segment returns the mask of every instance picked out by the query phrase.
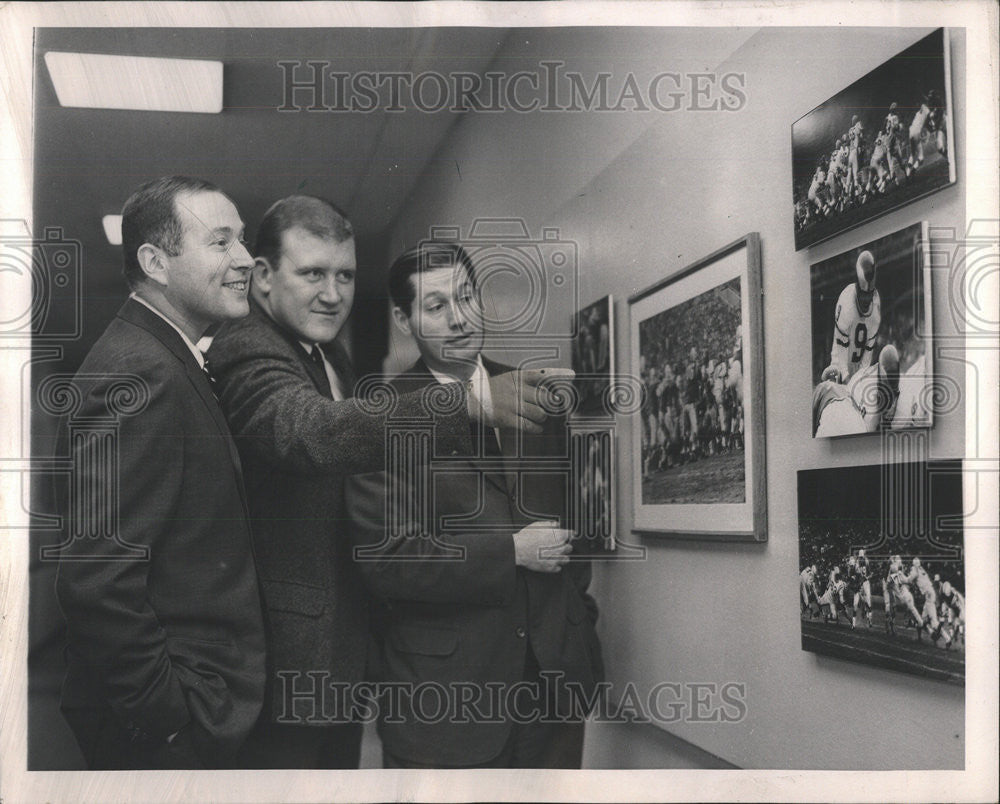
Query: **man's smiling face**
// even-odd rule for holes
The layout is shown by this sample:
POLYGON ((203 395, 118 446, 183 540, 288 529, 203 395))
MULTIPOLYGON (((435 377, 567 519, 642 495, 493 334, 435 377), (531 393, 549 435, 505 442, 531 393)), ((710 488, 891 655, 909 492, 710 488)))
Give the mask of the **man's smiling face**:
POLYGON ((253 261, 243 241, 244 225, 235 206, 224 194, 212 191, 179 194, 175 200, 176 215, 181 224, 183 233, 177 254, 165 254, 166 278, 162 293, 182 318, 196 330, 202 331, 211 324, 244 317, 249 311, 247 295, 253 261))

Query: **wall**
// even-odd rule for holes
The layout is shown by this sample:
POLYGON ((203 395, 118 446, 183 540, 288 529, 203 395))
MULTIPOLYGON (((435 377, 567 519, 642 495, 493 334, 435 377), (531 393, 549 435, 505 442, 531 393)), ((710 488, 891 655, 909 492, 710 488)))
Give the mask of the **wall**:
MULTIPOLYGON (((602 610, 600 628, 611 681, 649 687, 658 682, 745 682, 747 715, 736 724, 672 723, 671 733, 736 766, 763 768, 883 769, 958 768, 964 767, 964 689, 801 651, 796 596, 797 555, 796 470, 879 462, 879 439, 810 440, 809 264, 918 220, 965 231, 965 32, 950 31, 959 183, 819 246, 795 253, 792 235, 790 125, 795 119, 930 31, 925 29, 764 29, 756 32, 715 29, 693 46, 690 31, 579 30, 546 32, 545 58, 562 57, 580 70, 648 70, 651 60, 673 70, 745 72, 747 104, 740 112, 600 113, 471 116, 459 124, 420 181, 389 238, 393 254, 439 224, 468 224, 475 215, 522 215, 533 229, 553 225, 580 246, 580 300, 584 305, 610 292, 616 296, 617 366, 629 365, 627 296, 752 230, 761 233, 763 261, 769 536, 765 546, 646 540, 646 561, 599 564, 593 586, 602 610)), ((648 727, 635 726, 624 740, 619 729, 591 730, 587 755, 607 766, 635 767, 658 755, 648 727)), ((963 409, 939 418, 930 436, 932 457, 960 457, 964 452, 963 409)), ((617 523, 621 537, 631 540, 630 430, 622 427, 617 523)), ((538 64, 531 31, 510 37, 502 64, 509 70, 538 64)), ((955 333, 947 308, 947 277, 934 274, 934 332, 955 333)), ((964 387, 964 367, 940 359, 936 368, 964 387)))

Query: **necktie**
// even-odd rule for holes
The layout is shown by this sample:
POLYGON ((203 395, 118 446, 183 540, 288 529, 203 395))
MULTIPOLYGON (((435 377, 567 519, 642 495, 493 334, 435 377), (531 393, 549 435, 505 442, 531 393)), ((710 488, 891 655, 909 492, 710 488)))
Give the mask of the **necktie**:
MULTIPOLYGON (((502 457, 502 452, 499 445, 497 432, 493 427, 478 421, 470 421, 470 432, 474 456, 502 457)), ((467 394, 479 402, 480 398, 474 387, 474 383, 470 380, 466 384, 467 394)))
POLYGON ((207 378, 213 394, 218 400, 217 382, 211 370, 210 364, 207 358, 205 358, 203 363, 202 368, 207 378))
POLYGON ((327 373, 324 358, 318 344, 313 344, 309 354, 311 361, 318 367, 323 383, 323 387, 329 392, 329 396, 333 399, 333 390, 331 386, 329 377, 327 373))

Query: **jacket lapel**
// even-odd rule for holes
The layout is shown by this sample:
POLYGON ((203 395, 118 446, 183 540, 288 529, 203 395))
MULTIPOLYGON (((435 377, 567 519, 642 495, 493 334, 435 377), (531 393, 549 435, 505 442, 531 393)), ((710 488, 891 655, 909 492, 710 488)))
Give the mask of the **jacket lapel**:
POLYGON ((332 398, 327 377, 325 371, 313 361, 309 354, 294 335, 287 332, 274 321, 251 295, 250 300, 250 316, 255 316, 267 327, 275 332, 286 342, 296 355, 301 365, 320 393, 327 398, 332 398))
POLYGON ((300 362, 306 371, 319 393, 326 398, 332 399, 333 395, 330 388, 329 379, 324 369, 314 361, 310 355, 297 340, 292 340, 285 338, 290 342, 298 357, 300 362))
MULTIPOLYGON (((496 431, 499 435, 500 447, 503 457, 503 470, 487 473, 487 479, 491 480, 505 492, 515 498, 519 497, 517 467, 522 445, 521 440, 522 435, 515 431, 498 427, 496 431)), ((492 377, 512 371, 512 368, 495 362, 483 357, 483 365, 488 376, 492 377)), ((487 427, 484 431, 484 438, 494 437, 487 427)))
MULTIPOLYGON (((393 382, 399 392, 404 393, 419 390, 438 381, 421 357, 408 369, 401 375, 396 377, 393 382)), ((487 466, 480 455, 471 455, 462 459, 467 463, 506 496, 517 490, 511 487, 507 472, 496 466, 497 459, 492 459, 493 465, 487 466)), ((493 434, 490 428, 483 427, 482 438, 492 438, 493 434)), ((470 427, 474 428, 482 426, 476 422, 470 422, 470 427)), ((473 445, 477 443, 477 437, 473 434, 473 445)), ((503 431, 501 431, 501 444, 505 443, 503 439, 503 431)), ((492 373, 487 365, 487 374, 492 373)), ((504 459, 504 466, 508 462, 504 459)))
MULTIPOLYGON (((129 299, 118 312, 118 317, 130 324, 142 328, 151 334, 183 364, 189 381, 207 408, 221 436, 225 438, 229 453, 238 475, 242 478, 242 469, 240 459, 227 422, 205 372, 179 334, 165 321, 158 315, 139 302, 129 299)), ((242 481, 239 486, 243 495, 242 481)))
POLYGON ((353 397, 356 379, 350 359, 342 345, 335 341, 320 347, 333 368, 346 397, 353 397))

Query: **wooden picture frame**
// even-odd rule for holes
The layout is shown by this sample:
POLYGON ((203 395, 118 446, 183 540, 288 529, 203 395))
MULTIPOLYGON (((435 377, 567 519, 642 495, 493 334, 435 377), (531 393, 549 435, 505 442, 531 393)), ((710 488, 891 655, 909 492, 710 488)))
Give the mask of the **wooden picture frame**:
POLYGON ((643 409, 633 419, 633 530, 639 533, 683 538, 761 542, 767 540, 764 365, 760 234, 751 232, 629 298, 631 375, 640 379, 644 388, 643 409))

